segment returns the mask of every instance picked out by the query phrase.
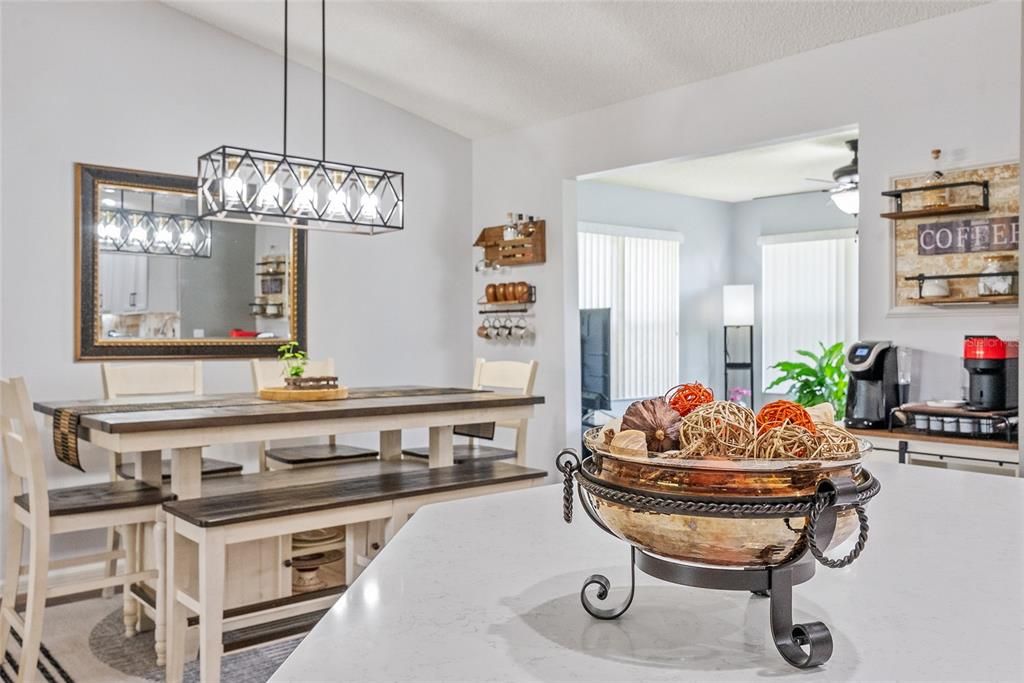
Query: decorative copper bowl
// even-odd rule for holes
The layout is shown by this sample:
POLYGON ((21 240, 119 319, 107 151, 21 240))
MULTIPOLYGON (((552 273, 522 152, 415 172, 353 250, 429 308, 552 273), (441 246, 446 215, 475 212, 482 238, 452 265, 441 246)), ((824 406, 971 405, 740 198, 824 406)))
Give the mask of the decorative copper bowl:
MULTIPOLYGON (((851 479, 868 499, 877 485, 869 473, 861 467, 861 457, 871 446, 862 440, 856 456, 842 460, 755 459, 731 460, 616 455, 606 451, 597 429, 584 435, 593 455, 585 460, 576 476, 585 504, 613 534, 641 549, 673 560, 727 567, 775 567, 799 557, 806 549, 807 512, 822 479, 851 479), (758 506, 759 514, 747 514, 752 506, 758 506)), ((842 543, 858 531, 858 515, 853 506, 837 511, 835 531, 826 551, 842 543)))

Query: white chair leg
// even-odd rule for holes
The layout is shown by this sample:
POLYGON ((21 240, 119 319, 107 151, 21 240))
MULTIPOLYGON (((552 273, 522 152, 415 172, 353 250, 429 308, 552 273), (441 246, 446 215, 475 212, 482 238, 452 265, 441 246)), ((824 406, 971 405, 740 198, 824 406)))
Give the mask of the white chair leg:
POLYGON ((14 517, 12 508, 8 507, 5 517, 5 527, 4 539, 6 550, 3 575, 4 582, 2 596, 0 600, 0 663, 6 652, 12 625, 6 614, 7 608, 14 612, 19 584, 24 528, 14 517))
POLYGON ((166 613, 167 597, 166 574, 166 532, 165 513, 159 510, 153 531, 154 558, 156 569, 158 573, 156 581, 156 599, 154 621, 154 635, 156 660, 157 666, 164 666, 166 662, 166 613))
POLYGON ((50 551, 48 534, 34 529, 30 535, 29 565, 27 602, 25 612, 25 628, 22 641, 19 668, 18 683, 35 680, 37 677, 35 673, 39 656, 43 626, 43 620, 45 608, 50 551))
POLYGON ((180 683, 183 678, 185 659, 185 641, 187 621, 186 608, 177 601, 176 596, 178 587, 186 584, 187 560, 184 545, 187 541, 178 537, 174 529, 174 517, 168 517, 166 528, 166 573, 164 579, 166 590, 165 600, 167 633, 165 678, 168 683, 180 683))
POLYGON ((225 547, 222 530, 207 530, 203 532, 203 537, 199 544, 199 591, 198 600, 200 608, 199 621, 200 641, 199 663, 201 683, 219 683, 223 645, 223 611, 225 572, 225 547))
MULTIPOLYGON (((132 593, 130 585, 126 582, 123 586, 123 618, 125 638, 131 638, 137 633, 137 627, 139 606, 132 593)), ((127 525, 122 527, 122 538, 124 545, 124 574, 131 574, 137 571, 137 530, 135 525, 127 525)))
MULTIPOLYGON (((112 527, 107 530, 106 549, 109 553, 115 551, 122 547, 121 536, 123 530, 118 527, 112 527)), ((118 479, 117 469, 122 463, 121 453, 113 453, 109 459, 110 469, 109 473, 111 482, 116 482, 118 479)), ((105 576, 109 578, 117 575, 117 559, 111 559, 106 563, 105 572, 105 576)), ((114 587, 110 586, 102 589, 102 598, 111 598, 114 594, 114 587)))

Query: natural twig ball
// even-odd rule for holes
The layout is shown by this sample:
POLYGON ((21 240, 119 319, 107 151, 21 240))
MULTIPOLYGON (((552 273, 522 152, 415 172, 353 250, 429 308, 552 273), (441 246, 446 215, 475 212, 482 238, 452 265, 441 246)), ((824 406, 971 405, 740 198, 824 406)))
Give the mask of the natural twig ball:
POLYGON ((792 424, 802 427, 812 433, 816 431, 815 423, 804 407, 791 401, 783 400, 777 400, 767 404, 759 410, 756 417, 757 427, 759 432, 768 430, 788 424, 792 424))
POLYGON ((755 429, 755 417, 750 409, 733 402, 723 401, 715 401, 698 407, 683 419, 680 425, 680 457, 705 458, 737 459, 745 457, 750 443, 754 439, 755 429))
POLYGON ((808 459, 814 457, 819 449, 819 442, 816 436, 801 426, 789 423, 783 425, 759 431, 757 437, 751 442, 747 457, 758 459, 808 459))
POLYGON ((701 405, 708 404, 714 400, 713 391, 700 383, 694 382, 677 386, 667 392, 667 399, 669 404, 680 416, 684 417, 688 415, 701 405))

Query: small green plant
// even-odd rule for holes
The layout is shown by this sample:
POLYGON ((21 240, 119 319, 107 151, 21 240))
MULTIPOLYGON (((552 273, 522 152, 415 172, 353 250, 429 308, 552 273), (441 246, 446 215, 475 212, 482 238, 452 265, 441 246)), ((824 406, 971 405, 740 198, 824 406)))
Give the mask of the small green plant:
POLYGON ((768 390, 780 385, 789 384, 788 392, 796 402, 804 406, 810 406, 826 402, 831 403, 838 419, 845 415, 848 377, 844 367, 844 343, 838 342, 828 347, 819 342, 821 351, 819 355, 807 350, 799 350, 795 352, 811 362, 793 361, 784 361, 771 366, 783 374, 767 387, 768 390))
POLYGON ((298 378, 303 376, 308 361, 308 357, 307 353, 299 348, 298 343, 293 341, 278 347, 278 357, 285 365, 285 372, 289 377, 298 378))

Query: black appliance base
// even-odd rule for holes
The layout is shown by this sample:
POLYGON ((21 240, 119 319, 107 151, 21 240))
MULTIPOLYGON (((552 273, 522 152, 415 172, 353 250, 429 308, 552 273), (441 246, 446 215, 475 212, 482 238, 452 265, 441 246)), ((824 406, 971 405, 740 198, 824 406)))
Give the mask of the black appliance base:
POLYGON ((591 575, 585 582, 580 593, 582 605, 589 614, 597 619, 610 620, 622 616, 631 606, 636 589, 635 572, 637 568, 649 575, 674 584, 711 589, 748 591, 757 596, 770 598, 770 622, 774 642, 780 654, 789 664, 802 669, 816 667, 826 662, 832 656, 833 642, 829 629, 822 621, 794 625, 792 614, 792 587, 812 579, 815 572, 814 558, 806 554, 794 561, 778 567, 762 569, 727 569, 687 564, 664 559, 631 546, 630 555, 631 566, 629 591, 623 602, 613 606, 600 606, 607 599, 611 585, 607 577, 599 574, 591 575), (590 596, 587 590, 596 585, 595 601, 590 596))

